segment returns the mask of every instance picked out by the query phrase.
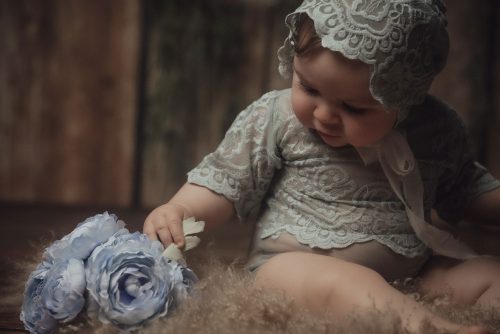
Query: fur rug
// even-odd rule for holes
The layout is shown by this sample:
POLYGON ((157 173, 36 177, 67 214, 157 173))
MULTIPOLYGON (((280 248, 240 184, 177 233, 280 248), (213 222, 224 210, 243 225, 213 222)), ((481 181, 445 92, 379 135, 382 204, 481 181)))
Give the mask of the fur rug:
MULTIPOLYGON (((140 333, 216 333, 220 334, 247 333, 347 333, 351 334, 406 333, 400 329, 400 319, 395 318, 391 309, 366 312, 358 312, 341 322, 317 317, 294 305, 292 301, 284 295, 261 290, 252 285, 252 278, 243 268, 242 262, 227 263, 216 259, 213 250, 203 247, 192 252, 188 258, 189 265, 196 272, 200 279, 194 294, 177 309, 165 318, 157 320, 147 327, 140 330, 140 333)), ((423 299, 414 291, 412 281, 400 283, 397 287, 441 315, 457 322, 465 324, 484 324, 496 333, 500 333, 500 315, 492 310, 486 310, 473 307, 464 307, 450 306, 444 298, 429 300, 423 299)), ((34 256, 23 263, 17 263, 17 269, 11 273, 9 283, 2 289, 2 311, 19 311, 25 282, 29 274, 40 261, 41 252, 33 251, 34 256)), ((60 328, 58 332, 93 333, 119 333, 117 329, 97 323, 91 323, 83 316, 72 324, 60 328)), ((423 323, 422 328, 424 333, 438 333, 429 324, 423 323)))

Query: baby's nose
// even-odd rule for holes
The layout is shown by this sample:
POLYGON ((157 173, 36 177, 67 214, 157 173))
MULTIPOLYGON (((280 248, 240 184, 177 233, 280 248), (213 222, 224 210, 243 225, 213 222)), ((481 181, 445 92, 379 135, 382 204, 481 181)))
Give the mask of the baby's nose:
POLYGON ((313 115, 320 123, 328 125, 333 124, 338 124, 342 122, 338 113, 334 108, 327 106, 322 106, 315 109, 313 115))

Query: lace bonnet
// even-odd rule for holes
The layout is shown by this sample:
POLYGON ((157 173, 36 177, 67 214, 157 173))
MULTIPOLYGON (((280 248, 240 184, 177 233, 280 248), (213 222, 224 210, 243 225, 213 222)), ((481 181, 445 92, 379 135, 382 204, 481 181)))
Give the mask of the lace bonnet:
POLYGON ((434 78, 444 67, 448 52, 448 35, 446 29, 445 6, 442 0, 305 0, 295 11, 286 17, 286 23, 290 30, 289 35, 278 52, 279 70, 283 77, 288 78, 292 75, 293 56, 295 55, 294 44, 301 15, 306 14, 314 23, 314 27, 323 47, 339 52, 348 59, 357 59, 371 66, 370 90, 373 97, 380 102, 389 110, 398 110, 405 113, 411 106, 422 102, 434 78))

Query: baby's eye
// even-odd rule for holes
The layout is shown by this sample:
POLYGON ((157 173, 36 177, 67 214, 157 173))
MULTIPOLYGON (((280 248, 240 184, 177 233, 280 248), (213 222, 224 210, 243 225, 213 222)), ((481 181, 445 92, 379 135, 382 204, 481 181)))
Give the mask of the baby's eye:
POLYGON ((363 114, 365 111, 365 109, 359 108, 354 107, 349 105, 345 103, 343 103, 343 105, 345 109, 348 113, 355 114, 363 114))
POLYGON ((317 90, 306 85, 301 82, 299 82, 299 84, 302 90, 303 90, 308 94, 314 96, 320 95, 319 94, 319 92, 317 90))

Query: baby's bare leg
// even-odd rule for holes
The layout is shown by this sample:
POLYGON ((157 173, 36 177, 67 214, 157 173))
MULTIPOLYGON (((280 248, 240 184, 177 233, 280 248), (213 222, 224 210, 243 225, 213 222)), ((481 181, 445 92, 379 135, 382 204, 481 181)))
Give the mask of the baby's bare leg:
POLYGON ((436 295, 445 291, 449 293, 452 298, 452 301, 458 304, 473 305, 496 308, 500 313, 500 260, 490 257, 480 257, 466 261, 461 262, 443 257, 436 257, 427 265, 422 275, 422 281, 421 286, 422 292, 432 295, 436 295))
POLYGON ((379 275, 371 269, 332 257, 307 253, 291 252, 277 255, 264 264, 258 271, 256 277, 256 284, 263 287, 283 291, 301 305, 319 314, 327 313, 331 317, 339 319, 357 310, 376 308, 383 311, 389 308, 397 312, 401 319, 405 328, 412 333, 418 333, 422 322, 426 319, 437 328, 462 333, 489 333, 481 328, 465 328, 457 324, 452 323, 432 313, 412 299, 392 287, 379 275))

